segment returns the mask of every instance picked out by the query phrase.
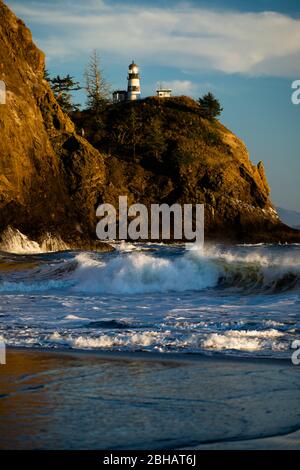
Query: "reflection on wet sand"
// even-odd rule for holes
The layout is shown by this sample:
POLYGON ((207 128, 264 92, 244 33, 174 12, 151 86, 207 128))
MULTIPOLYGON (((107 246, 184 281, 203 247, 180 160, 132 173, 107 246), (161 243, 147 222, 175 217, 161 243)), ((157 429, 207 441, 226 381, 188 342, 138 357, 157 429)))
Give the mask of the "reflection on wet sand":
POLYGON ((224 443, 232 440, 253 439, 293 432, 300 427, 300 371, 285 361, 263 361, 205 358, 180 359, 180 355, 165 357, 158 355, 102 355, 78 353, 8 350, 7 365, 0 367, 0 448, 21 449, 126 449, 172 448, 197 445, 211 442, 224 443))

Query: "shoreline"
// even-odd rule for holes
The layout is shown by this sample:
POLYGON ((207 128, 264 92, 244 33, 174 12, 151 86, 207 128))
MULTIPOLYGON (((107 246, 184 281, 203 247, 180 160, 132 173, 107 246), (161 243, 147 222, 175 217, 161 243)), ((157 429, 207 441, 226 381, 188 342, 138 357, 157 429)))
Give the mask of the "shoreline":
POLYGON ((217 442, 209 444, 188 447, 183 447, 178 450, 183 450, 202 451, 206 450, 210 451, 227 450, 229 451, 240 450, 300 450, 300 429, 294 430, 294 432, 269 436, 258 439, 251 439, 239 440, 223 442, 217 442))
POLYGON ((227 358, 211 356, 164 353, 118 353, 87 351, 43 350, 21 348, 7 348, 7 364, 0 367, 0 407, 1 411, 0 434, 0 449, 124 449, 146 450, 153 449, 245 449, 300 448, 300 415, 297 411, 300 398, 300 368, 285 360, 275 359, 227 358))
POLYGON ((97 358, 100 360, 125 361, 160 362, 208 362, 220 361, 253 363, 266 364, 274 363, 280 365, 290 365, 293 367, 291 360, 288 358, 272 357, 258 357, 230 355, 220 352, 213 352, 209 353, 199 352, 173 352, 139 351, 117 351, 94 349, 77 349, 32 347, 18 346, 6 346, 6 351, 43 354, 48 354, 67 356, 76 356, 84 358, 97 358))

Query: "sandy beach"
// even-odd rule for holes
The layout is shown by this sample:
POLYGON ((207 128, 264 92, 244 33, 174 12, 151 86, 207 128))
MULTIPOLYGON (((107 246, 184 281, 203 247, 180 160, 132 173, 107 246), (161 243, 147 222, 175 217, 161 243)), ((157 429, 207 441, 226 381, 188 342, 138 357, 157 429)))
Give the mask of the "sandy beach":
POLYGON ((175 354, 138 353, 132 354, 30 350, 22 349, 7 349, 7 364, 0 367, 0 408, 1 412, 0 435, 0 449, 7 449, 235 449, 261 449, 284 448, 300 449, 300 414, 299 410, 300 388, 300 369, 283 360, 259 360, 175 354))

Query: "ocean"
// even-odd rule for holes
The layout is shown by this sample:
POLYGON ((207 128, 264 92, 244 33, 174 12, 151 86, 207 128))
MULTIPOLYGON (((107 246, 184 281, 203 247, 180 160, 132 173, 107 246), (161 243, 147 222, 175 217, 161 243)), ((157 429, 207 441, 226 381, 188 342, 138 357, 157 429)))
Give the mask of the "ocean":
POLYGON ((46 254, 40 246, 18 233, 10 241, 9 249, 18 253, 0 252, 0 335, 8 346, 6 365, 0 365, 0 449, 111 449, 256 448, 300 447, 300 368, 292 364, 292 342, 300 337, 300 245, 286 245, 228 246, 207 244, 203 250, 179 245, 114 243, 115 251, 107 253, 62 251, 46 254))
POLYGON ((290 358, 292 341, 300 338, 300 245, 276 245, 236 246, 208 245, 203 249, 187 249, 184 245, 134 244, 121 242, 114 244, 116 250, 111 253, 84 252, 28 253, 28 249, 36 252, 36 245, 18 249, 24 253, 0 253, 0 334, 8 346, 51 349, 116 351, 139 352, 223 354, 221 355, 281 358, 290 358))

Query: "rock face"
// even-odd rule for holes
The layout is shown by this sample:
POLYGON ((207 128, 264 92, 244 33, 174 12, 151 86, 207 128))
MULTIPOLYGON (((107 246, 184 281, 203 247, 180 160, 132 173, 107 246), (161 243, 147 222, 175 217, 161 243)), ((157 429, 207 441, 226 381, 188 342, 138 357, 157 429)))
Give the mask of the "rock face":
POLYGON ((251 163, 247 150, 243 142, 217 121, 210 121, 202 117, 198 103, 188 97, 176 97, 163 100, 152 96, 141 101, 116 105, 108 108, 102 118, 102 127, 101 134, 94 124, 94 117, 85 112, 75 114, 74 119, 78 126, 86 129, 87 138, 106 155, 107 182, 104 192, 105 201, 117 205, 119 195, 127 195, 130 204, 138 202, 149 206, 154 203, 201 203, 205 204, 205 233, 207 239, 249 242, 274 241, 290 241, 299 240, 299 233, 288 228, 281 223, 269 197, 270 192, 262 161, 256 166, 251 163))
POLYGON ((103 201, 117 204, 118 195, 128 195, 130 203, 206 203, 206 236, 213 239, 249 241, 300 241, 299 232, 287 228, 280 222, 269 198, 269 190, 262 162, 257 167, 251 164, 245 145, 217 121, 212 123, 201 117, 197 103, 185 97, 160 101, 152 97, 137 103, 108 107, 102 117, 102 129, 95 127, 95 120, 85 112, 74 116, 78 130, 84 127, 89 142, 78 135, 72 122, 60 109, 44 76, 44 54, 33 44, 30 31, 0 0, 0 79, 5 81, 7 89, 7 104, 0 107, 0 232, 11 226, 38 241, 44 235, 57 234, 61 240, 77 247, 86 246, 94 247, 96 220, 96 207, 103 201))
POLYGON ((37 237, 46 232, 58 233, 67 241, 79 245, 92 238, 95 232, 94 216, 105 180, 105 171, 103 157, 85 140, 76 134, 73 123, 61 110, 54 98, 48 83, 44 79, 44 54, 33 44, 30 31, 0 0, 0 80, 5 81, 7 92, 6 105, 0 105, 0 226, 2 230, 7 226, 12 226, 27 234, 37 237))

